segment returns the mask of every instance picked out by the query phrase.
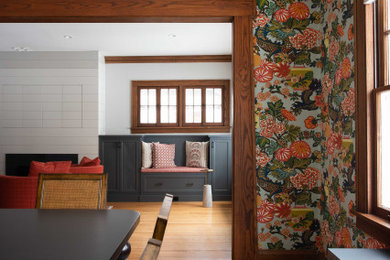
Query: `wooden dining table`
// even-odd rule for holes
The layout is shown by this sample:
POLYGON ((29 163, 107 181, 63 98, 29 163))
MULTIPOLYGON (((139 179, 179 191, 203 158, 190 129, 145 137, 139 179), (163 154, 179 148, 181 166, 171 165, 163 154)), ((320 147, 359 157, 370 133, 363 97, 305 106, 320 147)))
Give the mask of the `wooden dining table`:
POLYGON ((32 209, 0 209, 0 259, 10 259, 14 260, 23 259, 38 259, 42 260, 47 259, 61 259, 84 260, 88 259, 99 260, 117 259, 139 222, 140 216, 139 212, 128 210, 54 210, 32 209))

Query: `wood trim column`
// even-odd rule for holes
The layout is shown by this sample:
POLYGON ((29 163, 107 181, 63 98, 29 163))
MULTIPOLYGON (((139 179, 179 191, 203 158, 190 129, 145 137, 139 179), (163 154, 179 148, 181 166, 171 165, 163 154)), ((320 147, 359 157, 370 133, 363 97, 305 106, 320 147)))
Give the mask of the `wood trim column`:
POLYGON ((255 207, 256 209, 255 196, 256 189, 255 180, 255 138, 254 115, 254 90, 252 73, 253 69, 252 36, 252 19, 248 16, 243 17, 234 17, 233 28, 233 63, 234 79, 233 77, 234 105, 233 140, 233 192, 232 196, 233 208, 233 233, 232 238, 233 242, 232 255, 232 259, 255 259, 257 247, 257 231, 255 219, 255 207))

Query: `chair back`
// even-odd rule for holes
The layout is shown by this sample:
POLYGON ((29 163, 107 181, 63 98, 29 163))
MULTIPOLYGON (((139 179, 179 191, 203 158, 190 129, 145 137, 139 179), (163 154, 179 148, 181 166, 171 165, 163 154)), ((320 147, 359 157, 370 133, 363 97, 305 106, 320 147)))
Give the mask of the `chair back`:
POLYGON ((161 208, 157 219, 153 235, 152 239, 156 239, 162 241, 164 236, 166 227, 167 225, 169 214, 170 212, 173 199, 173 195, 169 194, 166 194, 161 208))
POLYGON ((106 205, 107 183, 107 174, 40 174, 38 181, 38 188, 36 202, 36 208, 41 209, 105 209, 106 205))
POLYGON ((154 231, 153 236, 148 242, 146 246, 140 259, 143 260, 156 260, 158 256, 164 236, 168 220, 169 215, 171 208, 173 199, 173 195, 169 194, 166 194, 156 222, 154 231))

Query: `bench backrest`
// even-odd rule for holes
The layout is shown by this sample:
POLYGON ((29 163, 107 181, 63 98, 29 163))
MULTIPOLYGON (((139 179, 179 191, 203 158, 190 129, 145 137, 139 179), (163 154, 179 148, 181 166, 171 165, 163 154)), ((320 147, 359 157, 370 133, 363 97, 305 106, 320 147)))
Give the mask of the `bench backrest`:
POLYGON ((150 143, 151 142, 159 142, 165 144, 175 144, 175 162, 176 166, 185 166, 186 164, 186 141, 199 142, 205 142, 209 141, 209 137, 206 135, 146 135, 142 137, 142 141, 150 143))

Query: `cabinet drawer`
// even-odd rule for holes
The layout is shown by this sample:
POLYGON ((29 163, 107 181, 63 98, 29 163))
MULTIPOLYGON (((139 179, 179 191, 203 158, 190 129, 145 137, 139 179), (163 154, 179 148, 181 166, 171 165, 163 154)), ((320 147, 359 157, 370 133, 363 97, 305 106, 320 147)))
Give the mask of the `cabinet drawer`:
POLYGON ((145 175, 144 178, 144 182, 143 184, 145 193, 146 192, 197 192, 202 191, 203 187, 205 183, 205 177, 203 176, 149 176, 145 175))

